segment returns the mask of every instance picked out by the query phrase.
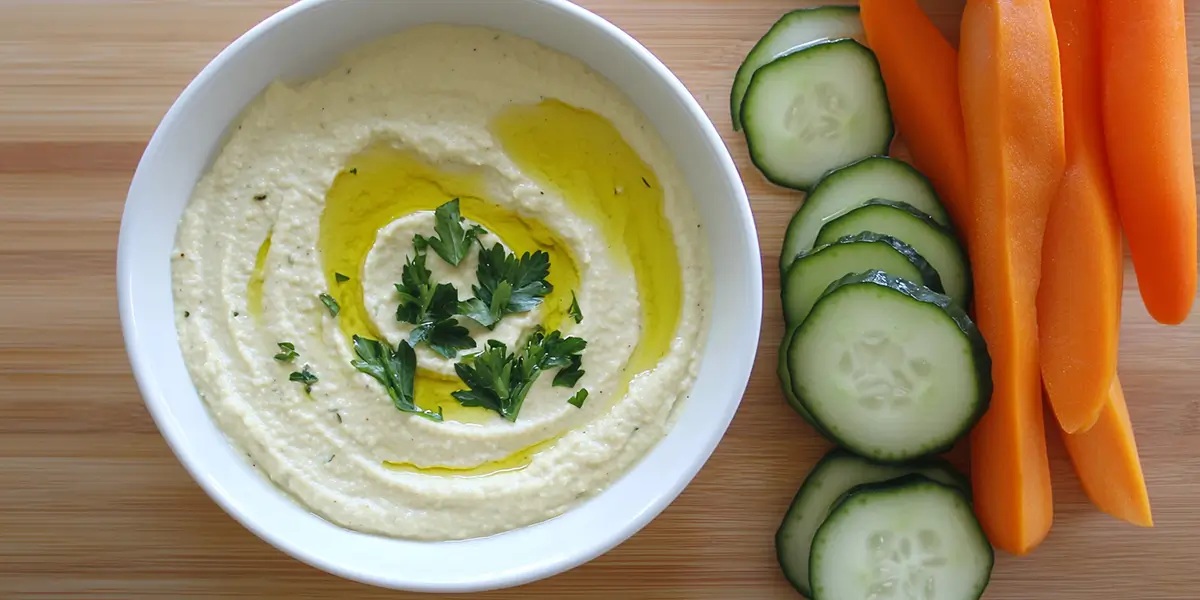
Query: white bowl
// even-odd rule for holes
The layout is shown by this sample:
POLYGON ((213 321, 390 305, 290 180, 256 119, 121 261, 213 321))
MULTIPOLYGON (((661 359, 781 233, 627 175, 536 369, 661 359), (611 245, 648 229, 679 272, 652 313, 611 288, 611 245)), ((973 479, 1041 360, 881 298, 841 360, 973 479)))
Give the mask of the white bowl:
POLYGON ((761 261, 749 203, 732 160, 712 124, 679 80, 643 46, 607 21, 564 0, 312 0, 299 3, 271 17, 231 44, 194 79, 167 113, 150 142, 133 178, 122 219, 118 253, 118 294, 123 330, 133 370, 148 408, 171 448, 198 483, 220 506, 259 537, 300 560, 340 576, 385 587, 422 591, 474 591, 516 585, 556 574, 595 558, 634 534, 674 500, 710 456, 737 409, 754 361, 760 325, 762 297, 761 261), (707 235, 715 287, 711 303, 711 322, 698 379, 671 432, 625 475, 602 493, 553 520, 487 538, 436 543, 399 540, 347 530, 309 513, 251 468, 217 428, 192 385, 177 341, 169 260, 178 222, 195 184, 221 146, 225 129, 271 80, 310 78, 333 66, 337 56, 372 39, 430 21, 480 25, 509 31, 577 57, 621 88, 650 119, 675 156, 694 194, 707 235))

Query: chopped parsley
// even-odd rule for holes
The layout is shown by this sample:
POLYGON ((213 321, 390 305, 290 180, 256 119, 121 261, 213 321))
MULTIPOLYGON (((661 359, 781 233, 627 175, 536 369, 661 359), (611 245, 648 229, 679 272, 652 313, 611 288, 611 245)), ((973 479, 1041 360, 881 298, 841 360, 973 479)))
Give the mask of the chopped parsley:
POLYGON ((580 390, 568 400, 568 403, 578 408, 581 408, 588 397, 589 391, 585 388, 580 390))
POLYGON ((306 393, 311 393, 313 385, 319 381, 318 377, 311 371, 311 367, 307 364, 305 364, 301 371, 292 372, 289 377, 289 381, 303 383, 304 387, 306 393))
POLYGON ((572 295, 572 301, 567 313, 575 322, 577 324, 581 323, 583 319, 583 315, 579 306, 575 292, 573 290, 572 295))
POLYGON ((414 237, 414 245, 420 253, 427 247, 432 248, 444 261, 457 267, 466 256, 475 240, 486 231, 477 225, 463 227, 459 204, 460 199, 456 198, 438 207, 435 211, 435 236, 425 237, 419 234, 414 237))
POLYGON ((455 318, 458 308, 457 291, 452 284, 445 283, 433 284, 430 271, 425 267, 427 255, 419 253, 407 260, 402 272, 402 282, 395 285, 401 300, 397 308, 396 317, 399 322, 407 322, 416 326, 410 334, 409 342, 414 345, 425 342, 436 352, 447 358, 455 358, 459 350, 476 347, 476 341, 470 337, 467 329, 459 324, 455 318))
POLYGON ((274 360, 287 363, 292 361, 299 356, 295 349, 294 344, 287 342, 280 342, 276 344, 280 348, 280 352, 274 355, 274 360))
POLYGON ((355 167, 356 168, 351 168, 348 172, 353 175, 357 175, 358 171, 359 170, 355 167))
POLYGON ((350 277, 339 272, 335 272, 334 274, 336 282, 341 283, 349 281, 350 277))
POLYGON ((540 250, 531 254, 526 252, 519 259, 515 254, 507 252, 501 244, 497 243, 489 249, 481 248, 479 252, 479 264, 477 268, 478 285, 472 287, 475 297, 459 304, 459 312, 486 327, 493 327, 504 315, 529 311, 538 306, 553 288, 546 278, 549 273, 549 254, 540 250))
POLYGON ((262 193, 256 195, 252 198, 256 201, 263 201, 267 199, 267 194, 260 194, 262 193))
POLYGON ((434 421, 442 421, 442 413, 416 407, 414 397, 414 381, 417 368, 416 355, 411 345, 406 341, 401 341, 394 351, 386 344, 379 341, 354 335, 353 340, 353 347, 358 359, 352 361, 351 365, 361 372, 369 375, 383 385, 396 408, 402 412, 417 414, 434 421))
POLYGON ((336 300, 332 296, 327 293, 322 293, 318 295, 319 300, 323 303, 333 317, 337 317, 340 311, 340 307, 336 300))
POLYGON ((452 392, 452 396, 465 407, 482 407, 496 412, 509 421, 515 421, 526 396, 541 373, 554 368, 569 367, 576 362, 586 345, 586 341, 573 337, 564 338, 558 330, 548 335, 538 330, 527 340, 519 352, 510 353, 505 343, 489 339, 486 349, 480 353, 468 357, 455 365, 456 373, 470 389, 452 392))

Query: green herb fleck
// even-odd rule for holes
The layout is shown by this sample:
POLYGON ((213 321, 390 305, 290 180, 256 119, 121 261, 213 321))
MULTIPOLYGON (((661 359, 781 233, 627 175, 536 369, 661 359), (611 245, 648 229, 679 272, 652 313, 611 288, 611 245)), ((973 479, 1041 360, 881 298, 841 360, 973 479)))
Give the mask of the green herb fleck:
POLYGON ((572 301, 567 313, 575 322, 577 324, 581 323, 583 319, 583 315, 579 306, 575 292, 573 290, 572 295, 572 301))
POLYGON ((552 382, 552 386, 572 388, 576 386, 580 378, 584 375, 585 371, 581 369, 582 361, 580 355, 574 355, 570 363, 559 371, 552 382))
POLYGON ((289 381, 304 383, 304 388, 306 393, 311 393, 313 385, 319 381, 318 377, 311 371, 311 367, 307 364, 305 364, 301 371, 291 373, 289 377, 289 381))
POLYGON ((184 311, 183 315, 185 319, 190 317, 190 312, 188 311, 184 311))
POLYGON ((263 201, 267 199, 267 194, 257 194, 252 198, 256 201, 263 201))
POLYGON ((349 171, 349 173, 353 175, 357 175, 358 171, 359 170, 355 167, 356 168, 351 168, 349 171))
POLYGON ((408 259, 402 271, 402 282, 395 285, 400 298, 396 314, 397 321, 415 324, 408 341, 414 346, 424 341, 436 352, 447 358, 455 358, 459 350, 474 348, 477 342, 469 336, 468 330, 460 325, 455 318, 458 307, 458 292, 452 284, 442 283, 434 285, 431 280, 431 273, 426 267, 426 254, 419 254, 408 259))
POLYGON ((361 372, 371 376, 382 384, 398 410, 419 415, 434 421, 443 421, 440 413, 416 407, 414 397, 414 379, 417 367, 416 356, 412 346, 406 341, 402 340, 393 352, 386 343, 354 335, 353 340, 353 347, 358 359, 352 361, 351 365, 361 372))
POLYGON ((288 363, 294 361, 294 359, 298 357, 294 344, 287 342, 279 342, 277 345, 281 351, 273 356, 276 361, 288 363))
POLYGON ((577 408, 581 408, 588 397, 589 392, 586 388, 581 389, 567 401, 567 402, 577 408))
POLYGON ((458 266, 466 256, 473 243, 484 231, 480 226, 463 227, 458 197, 438 207, 435 211, 435 229, 436 235, 427 238, 417 235, 414 239, 414 244, 420 252, 423 246, 427 246, 433 249, 441 258, 451 265, 458 266))
POLYGON ((332 296, 327 293, 321 293, 318 297, 319 299, 325 306, 333 317, 337 317, 340 311, 340 306, 332 296))
POLYGON ((334 274, 336 282, 341 283, 349 281, 350 277, 339 272, 335 272, 334 274))
POLYGON ((642 177, 641 179, 645 186, 645 187, 650 188, 652 187, 645 177, 642 177))
POLYGON ((452 392, 452 396, 466 407, 483 407, 496 412, 509 421, 515 421, 527 394, 542 372, 553 368, 568 367, 580 360, 580 353, 586 346, 586 341, 573 337, 564 338, 559 330, 547 335, 540 330, 528 338, 519 353, 510 353, 505 343, 489 339, 486 349, 482 353, 470 356, 455 365, 456 373, 470 389, 452 392))
POLYGON ((546 278, 549 273, 549 255, 543 251, 525 253, 519 258, 514 254, 508 252, 498 243, 491 248, 481 248, 479 252, 479 264, 476 272, 479 285, 473 286, 474 298, 459 304, 458 312, 475 320, 485 327, 493 327, 504 315, 529 311, 538 306, 553 288, 546 278))

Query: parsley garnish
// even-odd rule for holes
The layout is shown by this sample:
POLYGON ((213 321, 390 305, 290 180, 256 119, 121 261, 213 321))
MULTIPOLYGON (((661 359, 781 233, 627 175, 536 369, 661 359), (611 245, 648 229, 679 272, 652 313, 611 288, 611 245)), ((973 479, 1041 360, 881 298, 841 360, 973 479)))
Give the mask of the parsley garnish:
POLYGON ((589 391, 585 388, 580 390, 568 400, 568 403, 581 409, 589 394, 589 391))
POLYGON ((425 247, 431 247, 444 261, 457 267, 466 256, 472 244, 484 230, 476 224, 466 229, 462 224, 462 218, 459 207, 459 199, 456 198, 438 207, 435 211, 435 231, 437 235, 426 238, 418 234, 414 238, 414 245, 419 252, 423 252, 425 247))
POLYGON ((311 393, 313 385, 319 381, 318 377, 311 371, 311 367, 307 364, 305 364, 301 371, 293 372, 289 375, 289 381, 304 383, 304 388, 306 393, 311 393))
POLYGON ((434 421, 442 421, 442 413, 416 407, 414 399, 414 379, 417 365, 415 352, 408 342, 402 340, 393 352, 386 343, 354 335, 353 340, 354 350, 359 359, 352 361, 351 365, 361 372, 371 376, 382 384, 398 410, 419 415, 434 421))
POLYGON ((335 272, 334 274, 336 282, 341 283, 348 281, 350 277, 339 272, 335 272))
POLYGON ((281 362, 291 362, 299 355, 295 350, 294 344, 287 342, 279 342, 277 345, 281 351, 274 355, 274 359, 281 362))
POLYGON ((574 291, 572 293, 572 301, 567 313, 575 322, 577 324, 581 323, 583 319, 583 315, 579 306, 577 298, 574 291))
POLYGON ((318 295, 319 300, 323 303, 333 317, 337 317, 340 311, 340 306, 332 296, 327 293, 322 293, 318 295))
POLYGON ((408 341, 414 345, 425 342, 436 352, 447 358, 455 358, 459 350, 476 347, 476 341, 469 336, 468 330, 460 325, 454 317, 458 307, 457 291, 452 284, 442 283, 434 285, 431 281, 431 272, 425 267, 426 255, 420 253, 407 260, 402 272, 402 282, 395 285, 401 300, 396 313, 397 321, 415 324, 408 341))
POLYGON ((479 252, 479 264, 477 268, 478 285, 472 287, 475 297, 459 305, 459 313, 469 317, 486 327, 492 327, 506 314, 526 312, 538 306, 553 287, 546 279, 549 273, 549 254, 540 250, 531 254, 526 252, 519 258, 514 254, 507 252, 501 244, 497 243, 491 249, 481 248, 479 252))
POLYGON ((510 353, 505 343, 495 340, 489 340, 486 349, 481 353, 468 357, 455 365, 456 373, 470 389, 452 392, 452 396, 466 407, 483 407, 496 412, 509 421, 515 421, 525 398, 534 383, 543 371, 560 367, 570 367, 580 360, 580 353, 586 346, 586 341, 573 337, 564 338, 559 330, 547 335, 539 330, 526 341, 519 353, 510 353))

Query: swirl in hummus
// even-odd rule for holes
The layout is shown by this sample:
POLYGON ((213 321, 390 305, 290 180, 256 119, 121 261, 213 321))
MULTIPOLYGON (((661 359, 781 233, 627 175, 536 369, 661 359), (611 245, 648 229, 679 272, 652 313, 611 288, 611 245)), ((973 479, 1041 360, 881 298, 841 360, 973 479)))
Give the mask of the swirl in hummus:
POLYGON ((180 344, 193 381, 221 429, 264 475, 315 513, 347 528, 412 539, 445 540, 490 535, 552 518, 609 486, 666 434, 694 379, 706 329, 710 268, 693 199, 670 153, 649 122, 619 90, 578 60, 519 37, 481 28, 435 25, 414 28, 356 51, 323 77, 295 85, 274 83, 246 109, 208 173, 198 183, 178 229, 172 269, 180 344), (461 302, 474 296, 481 249, 498 245, 515 256, 541 251, 549 259, 548 292, 532 310, 507 314, 492 329, 457 316, 476 345, 450 358, 416 343, 415 405, 440 419, 399 410, 380 381, 355 368, 354 336, 378 340, 392 350, 411 339, 414 325, 396 319, 405 264, 422 252, 432 280, 453 285, 461 302), (486 408, 465 406, 451 394, 467 388, 454 367, 496 340, 514 351, 541 330, 583 339, 582 376, 574 386, 555 386, 553 372, 536 379, 513 420, 486 408), (435 209, 457 199, 464 229, 477 225, 483 229, 458 266, 451 264, 413 239, 436 233, 435 209))

